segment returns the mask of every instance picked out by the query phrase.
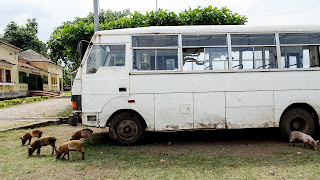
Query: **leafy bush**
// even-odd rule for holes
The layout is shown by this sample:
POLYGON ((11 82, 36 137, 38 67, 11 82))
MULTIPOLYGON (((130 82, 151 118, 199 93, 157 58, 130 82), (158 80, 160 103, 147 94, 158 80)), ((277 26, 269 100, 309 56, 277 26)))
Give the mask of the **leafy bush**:
POLYGON ((50 99, 50 96, 33 96, 35 97, 30 97, 20 98, 9 100, 0 101, 0 108, 13 106, 16 105, 24 103, 28 103, 33 102, 40 101, 44 99, 50 99))
POLYGON ((34 100, 34 98, 32 97, 28 97, 24 98, 24 99, 26 103, 33 102, 34 100))
POLYGON ((5 106, 12 106, 13 104, 11 103, 14 103, 10 100, 5 100, 4 103, 5 101, 5 106))
POLYGON ((14 100, 10 100, 12 105, 17 105, 22 103, 22 100, 20 99, 12 99, 14 100))
MULTIPOLYGON (((130 13, 128 9, 122 12, 113 12, 110 10, 100 12, 100 30, 105 30, 140 27, 155 26, 168 26, 191 25, 242 25, 247 22, 247 18, 244 16, 233 12, 226 7, 220 8, 210 6, 204 7, 200 6, 194 9, 189 8, 178 14, 167 10, 159 9, 156 11, 147 12, 143 14, 139 12, 130 13)), ((76 20, 72 22, 68 21, 61 26, 56 28, 52 34, 48 42, 48 47, 50 50, 50 58, 55 62, 61 59, 65 61, 65 64, 68 64, 68 68, 73 70, 77 69, 81 62, 75 61, 74 57, 79 41, 84 40, 90 41, 94 32, 94 24, 92 14, 91 14, 86 18, 76 18, 76 20), (72 61, 76 63, 68 63, 72 61)), ((84 54, 86 47, 82 47, 82 54, 84 54)), ((69 76, 66 73, 65 79, 69 76)))
POLYGON ((42 99, 50 99, 52 97, 48 96, 42 96, 42 99))

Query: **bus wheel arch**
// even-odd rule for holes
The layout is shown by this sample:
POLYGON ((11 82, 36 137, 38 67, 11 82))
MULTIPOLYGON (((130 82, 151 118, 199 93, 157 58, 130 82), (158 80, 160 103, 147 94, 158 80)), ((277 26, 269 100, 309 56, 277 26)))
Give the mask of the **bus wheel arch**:
POLYGON ((113 141, 118 144, 125 145, 130 145, 139 143, 143 138, 145 133, 146 125, 145 121, 141 115, 137 112, 133 110, 129 109, 122 109, 124 110, 119 110, 114 113, 110 117, 107 122, 107 124, 109 127, 109 135, 112 141, 113 141))
POLYGON ((313 136, 318 130, 319 121, 318 116, 316 112, 313 107, 308 104, 304 103, 294 103, 287 107, 282 114, 280 120, 279 125, 281 132, 284 137, 289 137, 292 130, 293 131, 300 131, 310 135, 313 136))

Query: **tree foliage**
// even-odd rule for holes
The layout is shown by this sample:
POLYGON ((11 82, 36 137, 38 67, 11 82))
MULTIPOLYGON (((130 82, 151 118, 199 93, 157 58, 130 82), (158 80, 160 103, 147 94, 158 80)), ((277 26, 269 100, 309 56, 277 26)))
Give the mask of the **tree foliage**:
POLYGON ((14 22, 13 21, 8 24, 3 35, 1 39, 2 40, 15 46, 21 48, 19 49, 26 50, 31 49, 45 56, 47 56, 47 51, 46 44, 39 40, 37 36, 38 32, 38 23, 36 22, 36 18, 32 18, 34 19, 27 19, 27 22, 25 26, 19 26, 14 22))
MULTIPOLYGON (((178 14, 167 10, 160 9, 156 11, 147 12, 144 14, 137 12, 132 13, 127 9, 123 11, 113 11, 109 10, 105 11, 102 10, 99 15, 100 30, 106 30, 126 28, 144 27, 151 26, 168 26, 191 25, 241 25, 247 23, 247 17, 234 13, 225 7, 220 9, 216 7, 209 6, 204 8, 200 6, 194 9, 189 8, 178 14)), ((56 61, 60 59, 62 60, 69 66, 70 70, 74 70, 78 68, 79 64, 76 60, 75 56, 78 43, 82 40, 90 41, 90 40, 94 33, 94 20, 93 15, 91 12, 87 17, 83 18, 76 17, 72 22, 67 22, 55 29, 50 38, 48 44, 51 53, 50 56, 52 60, 56 61)), ((85 50, 86 46, 82 48, 85 50)))

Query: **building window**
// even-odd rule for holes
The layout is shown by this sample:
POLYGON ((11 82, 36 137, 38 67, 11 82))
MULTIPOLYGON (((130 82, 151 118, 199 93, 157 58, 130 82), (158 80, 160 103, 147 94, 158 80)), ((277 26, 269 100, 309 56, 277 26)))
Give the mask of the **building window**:
POLYGON ((48 76, 43 76, 43 84, 48 84, 48 76))
POLYGON ((51 77, 51 81, 52 85, 57 85, 57 78, 53 77, 51 77))
POLYGON ((19 72, 19 83, 28 83, 28 80, 27 73, 23 72, 19 72))
POLYGON ((0 69, 0 82, 5 82, 4 78, 5 78, 4 74, 4 70, 2 69, 0 69))
POLYGON ((6 76, 6 82, 11 82, 11 71, 9 70, 5 70, 6 76))
POLYGON ((11 71, 9 70, 4 69, 0 69, 0 82, 6 82, 10 83, 11 81, 11 71))

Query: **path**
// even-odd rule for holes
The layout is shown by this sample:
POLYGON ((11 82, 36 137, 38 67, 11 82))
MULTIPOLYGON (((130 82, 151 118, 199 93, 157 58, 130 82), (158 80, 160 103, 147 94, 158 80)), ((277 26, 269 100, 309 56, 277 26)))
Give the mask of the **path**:
POLYGON ((70 101, 70 96, 61 96, 63 97, 54 98, 40 101, 31 103, 14 106, 13 107, 0 109, 0 120, 7 120, 12 118, 16 119, 21 118, 37 118, 42 117, 55 116, 59 113, 67 110, 72 108, 71 99, 70 101))

